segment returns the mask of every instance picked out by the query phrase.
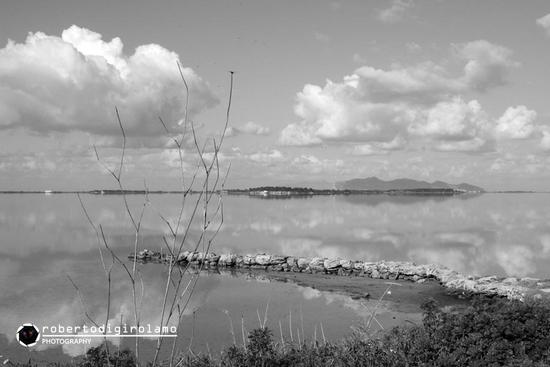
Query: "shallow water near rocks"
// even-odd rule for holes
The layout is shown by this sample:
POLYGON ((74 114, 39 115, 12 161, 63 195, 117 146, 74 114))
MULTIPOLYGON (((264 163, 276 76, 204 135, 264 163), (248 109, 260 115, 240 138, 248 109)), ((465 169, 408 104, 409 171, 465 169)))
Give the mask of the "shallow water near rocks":
MULTIPOLYGON (((259 253, 264 252, 296 256, 338 257, 361 260, 399 260, 441 264, 466 274, 549 278, 550 260, 550 194, 486 194, 473 197, 446 197, 338 196, 277 200, 266 200, 241 196, 229 196, 224 199, 225 216, 223 227, 214 244, 213 252, 259 253)), ((67 275, 78 285, 89 313, 96 317, 105 318, 106 286, 94 232, 88 224, 75 195, 0 195, 0 354, 15 360, 27 360, 30 353, 18 345, 13 336, 18 326, 27 321, 38 325, 55 324, 83 324, 86 320, 78 296, 67 275)), ((194 329, 193 350, 213 352, 232 342, 228 315, 232 318, 238 341, 242 341, 240 336, 241 314, 248 330, 258 325, 257 311, 262 316, 269 302, 268 322, 279 340, 279 320, 283 327, 283 337, 288 338, 288 316, 292 311, 294 328, 302 325, 299 315, 303 315, 305 337, 313 337, 316 328, 319 339, 321 319, 327 338, 339 338, 351 331, 350 327, 363 319, 366 311, 365 300, 354 300, 350 297, 285 283, 248 280, 245 275, 206 274, 201 276, 185 317, 178 342, 183 349, 187 348, 194 329)), ((133 249, 133 234, 120 197, 83 195, 83 199, 94 221, 103 225, 109 244, 124 258, 133 249)), ((144 218, 140 248, 159 250, 167 228, 159 218, 157 212, 173 220, 179 210, 177 195, 151 195, 151 205, 144 218)), ((167 269, 162 265, 146 264, 140 266, 147 294, 142 311, 155 324, 167 269)), ((128 280, 119 268, 113 275, 111 319, 129 318, 132 310, 128 280)), ((31 353, 34 359, 57 360, 82 353, 86 348, 66 347, 34 348, 31 353)), ((142 202, 142 196, 128 196, 131 207, 138 208, 142 202)), ((143 340, 144 356, 151 356, 153 341, 143 340)), ((402 313, 394 320, 418 319, 419 313, 402 313)), ((382 325, 390 325, 395 314, 380 315, 382 325)), ((198 238, 197 222, 190 236, 191 241, 198 238)), ((391 305, 386 303, 384 310, 391 310, 391 305)))

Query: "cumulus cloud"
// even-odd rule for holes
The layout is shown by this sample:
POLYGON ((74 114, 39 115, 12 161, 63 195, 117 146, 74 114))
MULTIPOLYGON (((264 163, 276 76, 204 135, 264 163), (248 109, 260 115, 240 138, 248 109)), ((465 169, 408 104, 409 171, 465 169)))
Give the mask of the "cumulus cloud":
POLYGON ((253 153, 248 155, 247 158, 252 161, 257 163, 270 164, 276 163, 285 160, 285 157, 281 151, 274 149, 268 151, 262 151, 253 153))
POLYGON ((390 7, 383 9, 378 12, 378 19, 385 23, 395 23, 399 22, 403 20, 408 10, 414 6, 413 0, 392 0, 390 7))
MULTIPOLYGON (((109 41, 103 40, 101 34, 74 25, 62 32, 62 37, 30 32, 24 43, 16 43, 10 40, 0 52, 0 128, 4 129, 20 127, 42 133, 57 131, 78 130, 101 135, 119 134, 114 113, 114 106, 118 106, 128 134, 139 136, 160 136, 163 132, 158 123, 158 116, 162 116, 167 123, 174 127, 183 118, 185 110, 185 92, 176 65, 180 57, 175 53, 155 44, 141 45, 130 56, 124 53, 122 40, 118 37, 109 41)), ((216 104, 217 100, 206 83, 192 69, 184 67, 182 71, 189 85, 191 94, 189 112, 191 116, 216 104)))
POLYGON ((535 129, 534 123, 538 114, 534 110, 530 110, 524 105, 513 107, 509 107, 497 121, 496 130, 497 135, 503 138, 516 139, 523 139, 531 137, 535 129))
POLYGON ((416 120, 409 126, 408 131, 413 134, 427 136, 432 136, 444 140, 460 140, 458 141, 470 140, 482 134, 483 130, 488 129, 488 119, 479 102, 475 100, 467 102, 463 101, 461 97, 454 97, 453 99, 437 103, 434 107, 425 111, 425 116, 416 120))
POLYGON ((343 167, 345 161, 338 159, 320 159, 313 155, 302 155, 297 157, 292 160, 291 165, 296 168, 301 172, 306 172, 312 174, 327 172, 343 167))
POLYGON ((251 121, 250 121, 239 127, 229 127, 226 132, 226 136, 237 136, 243 134, 262 136, 268 135, 272 132, 269 128, 256 123, 251 121))
MULTIPOLYGON (((483 40, 452 46, 454 60, 463 64, 461 72, 453 74, 449 68, 433 62, 425 62, 410 66, 395 65, 386 70, 368 66, 359 67, 353 74, 346 76, 339 83, 328 80, 324 86, 307 84, 298 95, 294 111, 301 121, 287 125, 282 131, 279 140, 282 145, 306 146, 334 142, 369 143, 353 149, 355 154, 376 154, 383 150, 392 150, 384 145, 394 141, 398 136, 405 141, 412 137, 433 140, 436 150, 481 151, 493 137, 490 119, 477 100, 464 100, 463 93, 484 92, 492 88, 506 84, 508 71, 517 65, 511 58, 511 51, 506 48, 483 40)), ((396 148, 405 147, 404 142, 396 148)))
POLYGON ((550 13, 536 20, 537 25, 544 29, 547 35, 550 36, 550 13))
POLYGON ((484 92, 490 88, 506 84, 506 79, 509 69, 520 64, 511 60, 512 51, 507 48, 499 45, 496 45, 484 40, 478 40, 462 45, 455 45, 456 52, 462 58, 467 61, 464 70, 463 82, 465 87, 484 92))

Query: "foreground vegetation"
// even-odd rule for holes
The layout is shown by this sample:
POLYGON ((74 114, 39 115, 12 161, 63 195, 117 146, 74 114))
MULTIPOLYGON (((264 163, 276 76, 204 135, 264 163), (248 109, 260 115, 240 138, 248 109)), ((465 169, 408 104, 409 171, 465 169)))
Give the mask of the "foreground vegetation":
MULTIPOLYGON (((422 325, 397 327, 373 338, 367 329, 359 329, 345 340, 335 343, 284 344, 275 342, 272 331, 266 328, 256 329, 249 333, 247 346, 232 346, 225 349, 218 358, 207 355, 187 355, 179 360, 178 366, 198 367, 221 366, 241 367, 248 366, 474 366, 550 366, 550 305, 546 302, 533 300, 525 302, 514 301, 498 298, 475 297, 468 308, 459 311, 439 308, 435 302, 429 302, 423 305, 424 316, 422 325)), ((127 351, 108 356, 102 347, 89 349, 86 357, 76 365, 89 367, 107 365, 124 367, 135 365, 134 357, 127 351)))
POLYGON ((183 361, 185 366, 448 366, 542 366, 550 365, 550 306, 539 301, 521 302, 477 297, 468 308, 459 312, 439 309, 434 302, 425 303, 423 324, 419 326, 395 328, 378 338, 367 337, 367 330, 357 332, 346 340, 335 344, 309 345, 275 345, 270 329, 258 329, 249 334, 249 343, 246 348, 233 346, 223 352, 220 360, 214 360, 208 356, 188 357, 183 361))

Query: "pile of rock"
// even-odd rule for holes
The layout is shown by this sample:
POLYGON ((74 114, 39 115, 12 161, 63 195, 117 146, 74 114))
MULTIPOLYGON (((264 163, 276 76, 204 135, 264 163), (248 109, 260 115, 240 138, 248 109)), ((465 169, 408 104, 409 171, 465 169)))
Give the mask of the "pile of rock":
MULTIPOLYGON (((468 276, 449 269, 443 266, 433 264, 425 265, 418 265, 412 262, 392 261, 379 261, 375 262, 346 260, 337 258, 333 259, 318 257, 301 257, 285 256, 262 253, 254 255, 250 254, 245 255, 229 254, 217 255, 211 252, 185 251, 177 255, 176 263, 184 265, 199 265, 204 268, 226 268, 259 269, 274 271, 318 273, 362 276, 377 279, 404 280, 423 282, 429 279, 437 280, 445 287, 453 291, 470 294, 477 293, 502 296, 512 299, 523 299, 528 295, 534 295, 538 297, 545 295, 550 295, 550 281, 543 281, 531 278, 513 278, 479 277, 468 276)), ((137 254, 136 259, 145 262, 172 262, 172 257, 145 249, 137 254)), ((128 257, 134 259, 133 254, 128 257)))

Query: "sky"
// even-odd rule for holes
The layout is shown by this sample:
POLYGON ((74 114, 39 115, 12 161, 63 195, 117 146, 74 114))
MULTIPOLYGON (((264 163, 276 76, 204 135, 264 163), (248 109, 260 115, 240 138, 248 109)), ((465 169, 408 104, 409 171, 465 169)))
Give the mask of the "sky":
MULTIPOLYGON (((229 171, 226 188, 241 188, 262 185, 288 185, 330 187, 336 182, 353 178, 376 176, 383 179, 406 178, 455 183, 466 182, 492 190, 548 190, 550 182, 550 108, 548 101, 550 53, 550 2, 543 0, 520 2, 513 0, 394 0, 362 1, 288 0, 213 1, 80 0, 2 0, 0 8, 0 190, 85 190, 117 186, 104 167, 115 168, 120 157, 122 138, 115 112, 117 107, 127 138, 122 182, 126 188, 175 189, 181 187, 179 154, 171 140, 184 132, 187 94, 177 67, 178 61, 189 87, 188 126, 194 125, 198 142, 211 159, 214 140, 220 142, 230 90, 230 70, 234 77, 229 125, 218 157, 222 173, 229 171)), ((196 170, 198 155, 188 130, 183 145, 183 169, 187 178, 196 170)))

